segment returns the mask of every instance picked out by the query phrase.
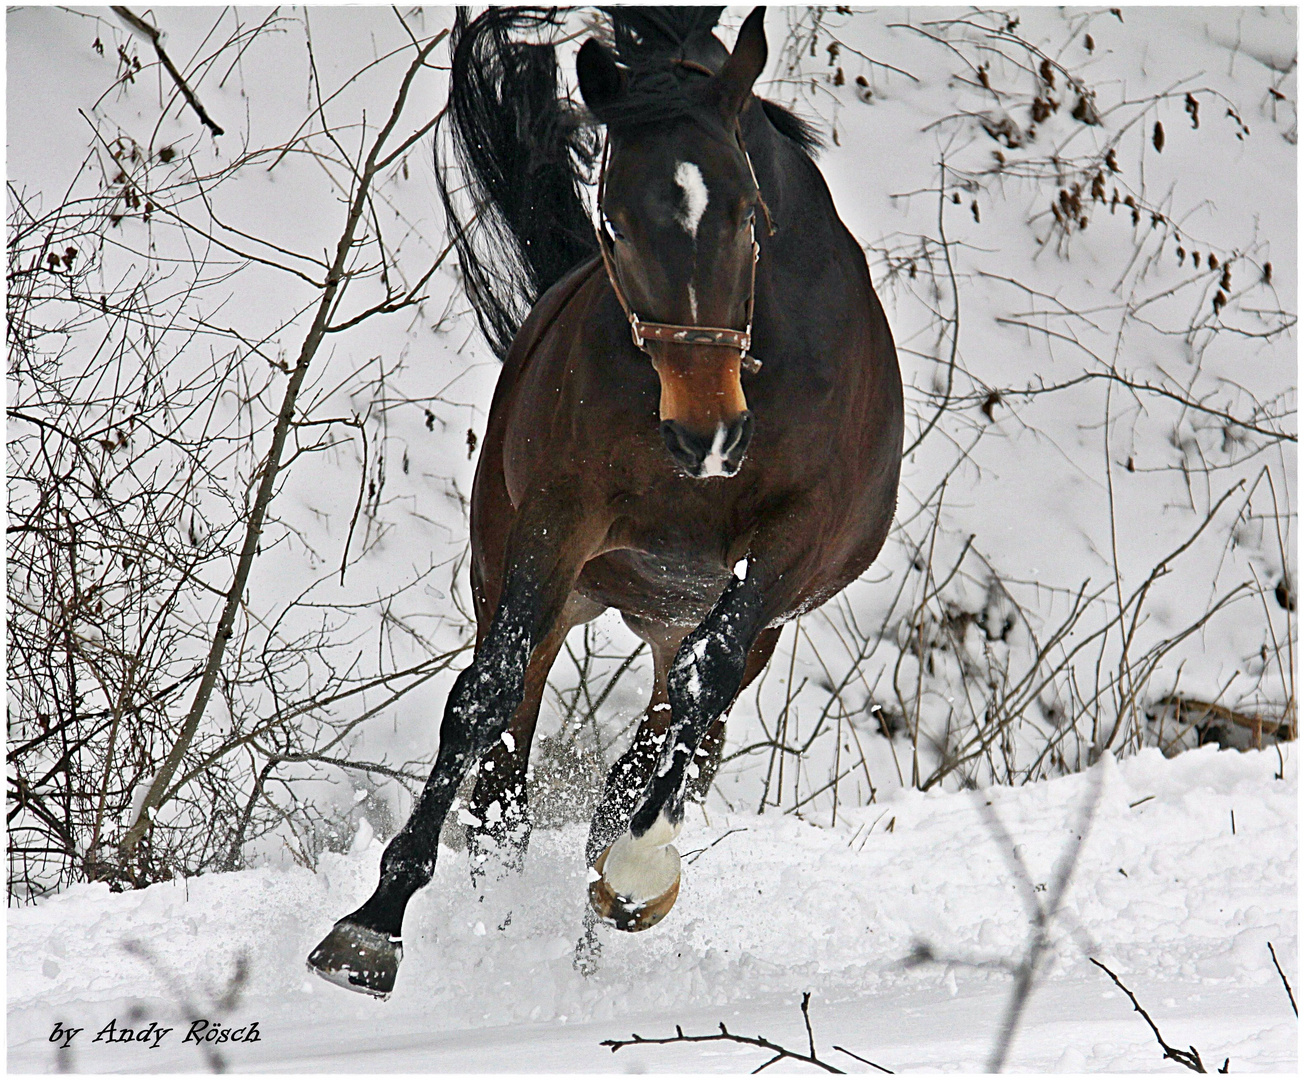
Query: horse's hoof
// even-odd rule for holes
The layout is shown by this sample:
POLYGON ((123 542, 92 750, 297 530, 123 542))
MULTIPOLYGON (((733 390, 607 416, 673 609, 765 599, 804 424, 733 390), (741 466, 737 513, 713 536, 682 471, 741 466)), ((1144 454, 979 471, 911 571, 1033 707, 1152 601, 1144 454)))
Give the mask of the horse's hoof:
POLYGON ((673 846, 667 845, 658 849, 657 854, 662 856, 660 865, 654 868, 654 873, 641 875, 641 880, 626 882, 627 875, 613 874, 616 879, 614 884, 605 876, 608 857, 621 839, 602 852, 592 869, 588 890, 591 909, 605 922, 622 931, 635 932, 645 930, 657 924, 672 908, 678 896, 680 884, 679 855, 673 846))
POLYGON ((398 967, 402 957, 401 940, 342 919, 312 952, 307 961, 308 969, 326 980, 347 989, 367 994, 385 1001, 393 991, 398 967))

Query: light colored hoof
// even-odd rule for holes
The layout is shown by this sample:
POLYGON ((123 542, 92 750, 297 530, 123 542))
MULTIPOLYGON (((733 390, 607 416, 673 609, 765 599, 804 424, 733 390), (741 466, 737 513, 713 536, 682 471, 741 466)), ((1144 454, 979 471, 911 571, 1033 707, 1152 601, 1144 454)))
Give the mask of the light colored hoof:
POLYGON ((312 952, 307 961, 308 969, 327 981, 346 989, 387 1000, 393 991, 398 967, 402 957, 402 946, 400 940, 342 919, 312 952))
POLYGON ((675 904, 680 888, 679 854, 673 846, 666 845, 658 850, 658 854, 664 853, 662 864, 653 875, 643 874, 642 878, 662 884, 669 879, 669 884, 655 893, 648 887, 622 886, 621 876, 617 875, 615 884, 608 880, 606 873, 608 857, 621 841, 619 840, 602 852, 592 869, 588 891, 591 908, 603 921, 622 931, 635 932, 645 930, 657 924, 675 904))

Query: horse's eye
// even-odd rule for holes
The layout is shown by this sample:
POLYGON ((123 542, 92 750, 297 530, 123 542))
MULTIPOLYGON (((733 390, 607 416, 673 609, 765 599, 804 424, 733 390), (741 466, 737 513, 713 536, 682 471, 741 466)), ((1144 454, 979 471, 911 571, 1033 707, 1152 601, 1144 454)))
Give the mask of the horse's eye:
POLYGON ((616 226, 610 218, 604 218, 606 226, 611 234, 617 241, 621 241, 625 240, 625 236, 616 226))

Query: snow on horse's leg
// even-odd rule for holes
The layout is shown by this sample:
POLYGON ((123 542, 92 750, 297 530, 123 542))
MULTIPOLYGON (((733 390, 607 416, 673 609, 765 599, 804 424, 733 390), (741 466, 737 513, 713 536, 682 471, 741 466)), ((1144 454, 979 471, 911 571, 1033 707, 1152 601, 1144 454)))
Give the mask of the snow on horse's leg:
POLYGON ((572 960, 572 967, 579 973, 586 978, 596 973, 603 945, 597 934, 598 917, 591 907, 585 907, 583 922, 584 931, 576 943, 572 960))

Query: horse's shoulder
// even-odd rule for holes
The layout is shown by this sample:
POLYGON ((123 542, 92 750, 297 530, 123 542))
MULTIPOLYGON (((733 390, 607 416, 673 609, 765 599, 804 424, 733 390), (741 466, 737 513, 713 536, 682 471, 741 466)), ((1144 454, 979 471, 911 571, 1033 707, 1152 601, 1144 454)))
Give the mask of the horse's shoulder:
POLYGON ((511 386, 527 364, 535 350, 566 306, 602 265, 597 255, 579 264, 545 291, 531 310, 516 336, 504 362, 504 368, 499 380, 499 392, 511 386))

